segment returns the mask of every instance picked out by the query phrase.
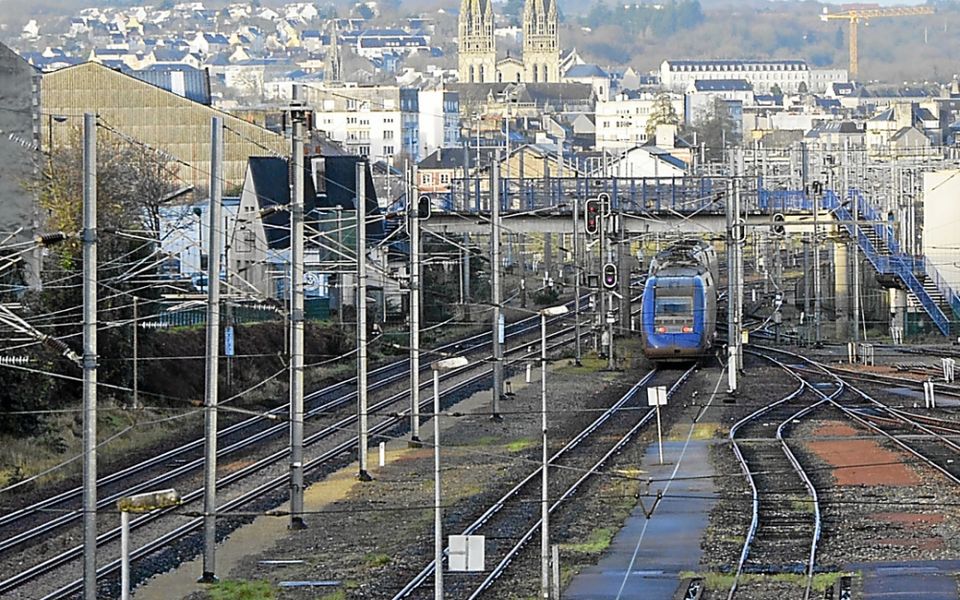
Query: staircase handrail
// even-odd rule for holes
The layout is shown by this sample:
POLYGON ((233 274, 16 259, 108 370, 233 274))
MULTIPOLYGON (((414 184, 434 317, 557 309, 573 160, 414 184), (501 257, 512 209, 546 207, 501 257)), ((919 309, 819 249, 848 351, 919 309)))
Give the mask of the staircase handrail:
POLYGON ((940 274, 935 264, 930 260, 928 256, 923 256, 923 270, 927 277, 930 278, 947 301, 953 311, 955 316, 960 316, 960 296, 946 280, 940 274))
POLYGON ((863 233, 862 228, 857 228, 855 234, 852 222, 853 216, 844 204, 840 203, 835 193, 827 191, 824 195, 824 206, 830 208, 832 213, 838 217, 849 234, 857 239, 858 245, 874 268, 879 274, 893 274, 901 279, 920 301, 926 312, 944 335, 949 335, 949 320, 940 308, 923 287, 913 271, 913 259, 900 254, 885 256, 878 253, 871 240, 863 233))

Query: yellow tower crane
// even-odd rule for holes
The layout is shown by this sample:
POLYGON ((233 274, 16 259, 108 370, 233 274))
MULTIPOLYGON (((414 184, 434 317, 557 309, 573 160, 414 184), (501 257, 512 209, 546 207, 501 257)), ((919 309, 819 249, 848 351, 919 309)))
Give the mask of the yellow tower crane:
POLYGON ((914 7, 864 8, 852 8, 836 13, 828 13, 826 7, 820 19, 824 21, 835 20, 846 20, 849 24, 849 76, 852 81, 856 81, 858 77, 858 26, 861 20, 876 18, 913 16, 934 14, 935 10, 932 7, 924 6, 914 7))

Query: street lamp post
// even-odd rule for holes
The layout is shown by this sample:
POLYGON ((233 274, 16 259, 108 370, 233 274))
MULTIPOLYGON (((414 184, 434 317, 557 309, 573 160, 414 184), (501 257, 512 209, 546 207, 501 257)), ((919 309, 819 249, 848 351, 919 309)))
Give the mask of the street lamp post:
POLYGON ((434 596, 435 600, 442 600, 443 596, 442 561, 443 553, 442 519, 441 496, 440 463, 440 428, 439 419, 441 410, 439 386, 440 373, 466 366, 469 361, 465 358, 459 356, 436 361, 432 364, 433 376, 433 428, 434 437, 433 441, 434 469, 434 535, 435 587, 434 596))
POLYGON ((542 506, 541 543, 541 595, 544 600, 550 600, 550 578, 549 559, 550 555, 549 536, 549 508, 548 485, 548 469, 549 457, 547 433, 546 363, 547 359, 546 341, 547 337, 546 332, 547 318, 566 314, 570 311, 565 305, 543 308, 539 313, 541 318, 541 412, 542 434, 542 485, 541 502, 542 506))
POLYGON ((177 491, 173 489, 167 489, 161 491, 145 493, 123 497, 117 500, 117 506, 121 516, 121 600, 129 600, 130 594, 129 527, 129 517, 131 513, 146 513, 179 505, 181 500, 177 491))

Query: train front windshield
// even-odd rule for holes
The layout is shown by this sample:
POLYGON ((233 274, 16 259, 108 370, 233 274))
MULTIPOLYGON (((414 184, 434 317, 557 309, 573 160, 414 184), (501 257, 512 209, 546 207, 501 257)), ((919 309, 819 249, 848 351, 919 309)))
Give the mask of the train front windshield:
POLYGON ((658 333, 693 333, 693 304, 692 289, 685 295, 677 295, 680 290, 670 289, 667 295, 655 294, 654 327, 658 333))

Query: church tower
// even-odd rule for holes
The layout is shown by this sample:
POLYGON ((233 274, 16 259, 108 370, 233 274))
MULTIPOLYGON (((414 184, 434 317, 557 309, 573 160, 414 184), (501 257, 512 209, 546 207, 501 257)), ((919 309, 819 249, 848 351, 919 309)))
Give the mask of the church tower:
POLYGON ((461 0, 459 20, 459 50, 458 54, 459 78, 460 83, 493 83, 497 81, 496 66, 496 55, 494 31, 494 18, 491 0, 461 0))
POLYGON ((330 25, 328 29, 329 40, 329 44, 326 56, 325 71, 325 81, 330 82, 340 82, 342 79, 342 61, 339 44, 338 31, 335 19, 331 19, 330 25))
POLYGON ((560 57, 558 30, 558 20, 557 0, 525 0, 523 15, 523 47, 524 81, 535 83, 555 83, 560 81, 559 65, 560 57))

